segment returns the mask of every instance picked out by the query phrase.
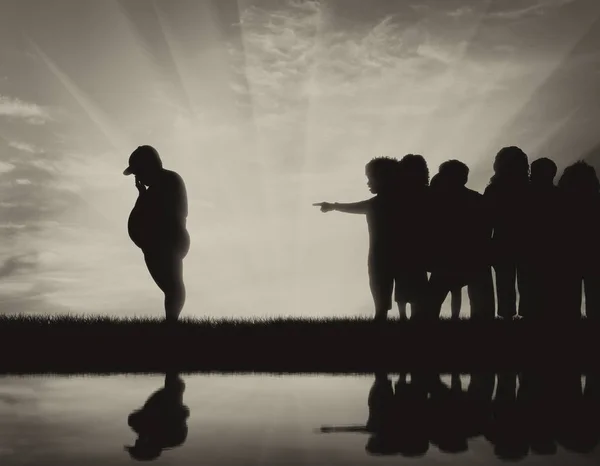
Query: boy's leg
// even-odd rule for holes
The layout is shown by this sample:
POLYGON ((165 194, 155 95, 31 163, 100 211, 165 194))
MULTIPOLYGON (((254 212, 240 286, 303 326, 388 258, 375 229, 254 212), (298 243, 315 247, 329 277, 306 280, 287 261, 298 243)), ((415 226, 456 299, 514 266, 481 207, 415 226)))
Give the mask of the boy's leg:
POLYGON ((398 300, 397 303, 399 314, 400 320, 404 321, 408 320, 407 313, 407 305, 406 301, 400 300, 398 300))
POLYGON ((587 318, 597 320, 600 315, 600 276, 594 271, 588 273, 583 277, 585 297, 585 310, 587 318))
POLYGON ((492 320, 495 318, 496 308, 494 293, 494 287, 491 266, 484 266, 476 270, 468 284, 468 294, 470 302, 471 312, 471 319, 486 320, 492 320))
POLYGON ((436 272, 432 272, 429 280, 425 310, 428 318, 435 319, 439 319, 442 306, 450 290, 450 288, 447 277, 442 273, 436 272))
POLYGON ((519 296, 518 312, 521 317, 531 317, 532 313, 536 311, 534 308, 535 302, 535 286, 533 268, 527 261, 522 261, 516 264, 516 279, 519 296))
POLYGON ((516 275, 516 264, 509 262, 505 263, 500 263, 495 265, 494 268, 496 272, 496 284, 498 300, 498 315, 503 318, 510 319, 516 316, 516 291, 515 287, 516 275))
POLYGON ((404 277, 396 275, 395 280, 395 291, 394 289, 395 300, 397 304, 399 315, 400 320, 404 321, 408 320, 407 311, 407 300, 406 281, 404 277))
POLYGON ((376 305, 374 320, 377 321, 386 321, 387 319, 388 310, 382 307, 377 307, 376 305))
POLYGON ((453 320, 459 319, 462 303, 462 288, 456 287, 451 290, 451 316, 453 320))
POLYGON ((427 272, 419 270, 410 269, 406 270, 399 270, 396 274, 396 300, 399 304, 399 309, 402 302, 402 313, 406 314, 406 304, 411 302, 411 320, 418 319, 426 319, 428 311, 428 299, 427 301, 428 285, 427 272))
POLYGON ((427 317, 428 296, 429 282, 427 271, 423 268, 416 271, 414 275, 413 298, 411 306, 411 317, 416 316, 420 314, 427 317))
POLYGON ((563 274, 560 284, 560 308, 557 309, 554 315, 554 318, 560 320, 572 320, 581 316, 582 292, 582 278, 578 271, 570 271, 563 274))
POLYGON ((165 296, 164 303, 165 312, 167 321, 177 321, 185 302, 186 295, 186 291, 183 279, 183 260, 177 252, 169 251, 158 251, 156 252, 146 252, 144 256, 146 264, 151 275, 155 282, 163 292, 165 296))
MULTIPOLYGON (((522 307, 521 302, 519 306, 519 313, 529 320, 536 320, 545 319, 548 314, 547 301, 546 303, 545 294, 549 289, 550 274, 549 271, 553 266, 545 261, 532 259, 526 264, 527 278, 527 284, 529 287, 529 295, 528 306, 522 307)), ((516 279, 522 288, 523 283, 516 279)))
POLYGON ((387 319, 388 312, 391 308, 391 300, 393 288, 393 277, 386 267, 379 266, 375 264, 369 264, 369 278, 370 288, 375 306, 375 321, 383 321, 387 319))

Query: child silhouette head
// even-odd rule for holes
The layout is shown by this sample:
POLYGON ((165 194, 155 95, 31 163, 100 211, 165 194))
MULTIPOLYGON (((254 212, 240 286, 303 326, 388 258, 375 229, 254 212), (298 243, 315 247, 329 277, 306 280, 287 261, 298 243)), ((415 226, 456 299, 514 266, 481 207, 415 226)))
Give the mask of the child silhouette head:
POLYGON ((396 173, 398 168, 398 162, 396 159, 387 157, 377 157, 368 162, 365 168, 365 173, 368 180, 367 185, 370 191, 374 194, 390 191, 393 188, 396 177, 396 173))
POLYGON ((577 161, 565 169, 558 183, 559 188, 566 194, 580 196, 588 196, 598 194, 600 187, 600 182, 595 171, 594 167, 583 161, 577 161))
POLYGON ((532 183, 538 185, 552 185, 555 177, 557 173, 557 166, 551 159, 543 157, 536 160, 531 163, 531 171, 530 178, 532 183))
POLYGON ((442 180, 446 184, 453 187, 460 187, 465 186, 468 181, 469 169, 467 165, 460 161, 453 159, 442 163, 439 168, 438 176, 440 183, 442 180))
POLYGON ((508 183, 521 182, 527 182, 529 179, 529 164, 527 155, 518 146, 508 146, 500 149, 495 158, 493 167, 494 171, 494 175, 492 181, 504 180, 508 183))
POLYGON ((429 170, 426 161, 422 155, 416 154, 407 154, 399 161, 399 176, 398 181, 402 186, 410 188, 423 188, 429 185, 429 170))

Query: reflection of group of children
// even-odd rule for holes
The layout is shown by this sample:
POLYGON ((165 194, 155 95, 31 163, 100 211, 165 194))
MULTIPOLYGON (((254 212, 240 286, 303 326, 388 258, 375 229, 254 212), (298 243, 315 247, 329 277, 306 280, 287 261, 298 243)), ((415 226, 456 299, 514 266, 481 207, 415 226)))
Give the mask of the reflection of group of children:
POLYGON ((366 446, 368 453, 382 455, 400 454, 408 457, 423 456, 433 444, 443 453, 460 453, 469 450, 468 440, 482 436, 493 445, 496 456, 504 460, 519 460, 531 453, 542 455, 556 454, 558 445, 571 452, 590 453, 600 441, 600 429, 596 420, 600 412, 600 386, 597 374, 587 376, 584 389, 579 374, 501 373, 497 376, 493 372, 471 374, 467 390, 463 391, 459 374, 452 374, 449 386, 444 383, 438 374, 414 373, 409 378, 403 373, 394 385, 388 374, 382 373, 376 375, 368 397, 369 416, 365 426, 323 426, 320 432, 363 432, 371 434, 366 446))
POLYGON ((593 167, 581 161, 567 167, 555 187, 556 164, 548 158, 537 159, 530 166, 527 155, 516 146, 503 147, 494 158, 494 173, 483 195, 466 187, 470 168, 458 160, 444 161, 430 183, 428 166, 422 155, 408 154, 399 160, 386 157, 375 158, 366 165, 367 186, 375 196, 367 200, 353 203, 317 203, 323 212, 336 211, 366 215, 370 240, 368 264, 371 291, 374 299, 376 320, 385 320, 392 307, 392 293, 395 285, 394 297, 402 320, 407 319, 406 306, 411 303, 411 318, 438 319, 447 294, 452 294, 452 317, 459 318, 462 289, 466 285, 471 305, 471 319, 494 319, 496 312, 492 266, 495 272, 498 318, 558 318, 581 317, 582 283, 585 287, 586 314, 588 318, 600 316, 600 249, 597 244, 600 224, 594 217, 600 210, 600 184, 593 167), (518 310, 516 288, 519 293, 518 310))

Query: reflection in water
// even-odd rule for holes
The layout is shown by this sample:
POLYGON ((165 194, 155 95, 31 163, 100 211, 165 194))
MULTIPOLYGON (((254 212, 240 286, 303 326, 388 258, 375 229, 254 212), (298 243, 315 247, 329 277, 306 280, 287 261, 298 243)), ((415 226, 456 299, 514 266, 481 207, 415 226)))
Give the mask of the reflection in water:
POLYGON ((492 373, 471 374, 467 390, 463 390, 459 374, 451 374, 450 385, 445 385, 438 374, 417 373, 401 374, 394 386, 390 374, 377 373, 368 396, 369 415, 365 426, 323 426, 320 432, 362 432, 370 434, 366 447, 367 452, 374 455, 389 455, 398 454, 409 457, 423 456, 432 444, 442 453, 462 453, 469 449, 468 440, 482 436, 492 445, 497 458, 506 461, 522 460, 530 454, 541 455, 552 455, 558 452, 558 446, 575 453, 591 453, 600 440, 600 376, 593 374, 587 376, 584 389, 580 374, 526 373, 500 373, 496 376, 492 373))
POLYGON ((184 383, 175 375, 116 375, 89 377, 0 377, 0 465, 77 466, 90 464, 131 465, 133 459, 157 459, 152 464, 197 465, 225 465, 304 466, 395 465, 407 457, 424 466, 443 463, 463 466, 498 465, 510 458, 519 459, 519 465, 584 466, 600 463, 600 447, 589 453, 599 441, 600 387, 598 376, 586 375, 583 387, 578 374, 553 374, 515 373, 458 375, 417 373, 385 375, 365 376, 234 374, 184 374, 184 383), (327 423, 339 425, 322 430, 347 433, 324 435, 317 428, 327 423), (122 450, 124 444, 130 445, 132 455, 122 450))
POLYGON ((128 425, 139 435, 134 445, 125 447, 132 458, 139 460, 152 460, 158 458, 164 449, 174 448, 181 445, 185 442, 188 431, 187 422, 190 412, 187 406, 183 405, 183 393, 186 385, 177 373, 166 373, 164 383, 164 387, 153 393, 141 408, 131 413, 128 418, 128 425))

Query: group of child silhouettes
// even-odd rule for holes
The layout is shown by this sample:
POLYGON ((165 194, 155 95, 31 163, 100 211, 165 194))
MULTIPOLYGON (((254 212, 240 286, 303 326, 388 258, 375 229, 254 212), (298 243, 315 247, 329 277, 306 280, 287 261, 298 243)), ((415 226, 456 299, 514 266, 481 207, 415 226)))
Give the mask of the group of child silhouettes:
POLYGON ((408 320, 407 303, 411 305, 411 319, 438 320, 444 302, 450 293, 452 319, 460 318, 462 288, 467 287, 471 308, 471 319, 579 319, 584 296, 586 318, 600 317, 600 215, 600 183, 594 168, 582 160, 565 168, 556 185, 557 165, 549 158, 539 158, 530 164, 527 155, 517 146, 501 148, 495 157, 492 176, 483 194, 466 187, 469 175, 469 166, 458 160, 449 160, 441 164, 437 174, 430 179, 427 162, 421 155, 407 154, 401 158, 377 157, 366 164, 367 185, 375 197, 355 203, 315 203, 324 212, 336 211, 366 215, 369 233, 368 267, 370 287, 375 306, 375 321, 385 321, 395 299, 401 320, 408 320))

